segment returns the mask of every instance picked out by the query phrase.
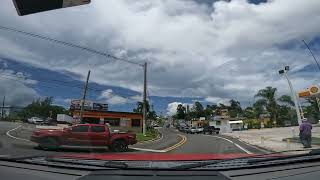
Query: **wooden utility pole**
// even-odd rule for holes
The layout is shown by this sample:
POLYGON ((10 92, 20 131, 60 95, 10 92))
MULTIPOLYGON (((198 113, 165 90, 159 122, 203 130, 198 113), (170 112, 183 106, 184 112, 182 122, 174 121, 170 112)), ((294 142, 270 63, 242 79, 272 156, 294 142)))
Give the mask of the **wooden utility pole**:
POLYGON ((90 71, 89 69, 86 81, 84 86, 84 90, 83 97, 81 103, 80 117, 80 121, 82 124, 83 120, 83 114, 85 102, 87 92, 88 84, 90 75, 90 71))
POLYGON ((146 133, 146 127, 147 111, 147 99, 146 101, 147 91, 146 93, 147 89, 147 62, 145 62, 144 67, 144 84, 143 99, 143 134, 145 137, 146 133))

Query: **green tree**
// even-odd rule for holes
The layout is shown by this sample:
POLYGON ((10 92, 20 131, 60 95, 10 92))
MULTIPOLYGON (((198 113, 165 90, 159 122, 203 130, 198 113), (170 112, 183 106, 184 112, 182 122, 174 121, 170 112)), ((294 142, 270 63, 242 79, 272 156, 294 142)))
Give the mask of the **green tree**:
POLYGON ((232 99, 229 101, 230 105, 228 108, 229 113, 230 117, 234 118, 240 115, 242 115, 243 112, 239 101, 237 101, 232 99))
POLYGON ((286 105, 293 106, 295 105, 291 97, 292 96, 286 95, 282 95, 279 99, 278 97, 278 101, 286 105))
POLYGON ((316 98, 306 98, 307 102, 311 105, 304 107, 305 117, 306 117, 311 121, 314 123, 316 123, 320 118, 320 114, 316 98))
POLYGON ((18 113, 18 116, 21 118, 26 119, 32 117, 37 117, 46 118, 51 116, 52 118, 56 118, 56 115, 59 114, 69 114, 69 111, 67 110, 63 107, 55 105, 52 105, 53 99, 52 97, 48 97, 43 100, 39 99, 35 101, 34 101, 18 113))
POLYGON ((193 113, 194 111, 195 117, 196 118, 204 117, 205 116, 204 109, 201 103, 197 101, 194 103, 194 105, 191 110, 193 113))
POLYGON ((186 117, 186 108, 181 104, 180 103, 177 107, 176 118, 179 119, 185 119, 186 117))
POLYGON ((269 113, 270 112, 272 120, 276 122, 277 122, 277 110, 276 93, 277 89, 269 86, 264 89, 259 90, 255 97, 258 97, 264 100, 266 109, 269 113))
POLYGON ((252 119, 256 118, 256 115, 253 107, 248 107, 244 110, 243 114, 245 118, 246 117, 248 119, 252 119))
POLYGON ((217 105, 207 105, 204 111, 205 116, 207 119, 213 116, 214 115, 216 115, 216 111, 218 107, 217 105))
MULTIPOLYGON (((151 109, 153 109, 154 108, 150 108, 149 101, 146 101, 147 117, 150 120, 155 120, 157 117, 157 115, 155 111, 151 109)), ((133 112, 138 113, 143 113, 143 102, 137 102, 137 107, 133 109, 133 112)))

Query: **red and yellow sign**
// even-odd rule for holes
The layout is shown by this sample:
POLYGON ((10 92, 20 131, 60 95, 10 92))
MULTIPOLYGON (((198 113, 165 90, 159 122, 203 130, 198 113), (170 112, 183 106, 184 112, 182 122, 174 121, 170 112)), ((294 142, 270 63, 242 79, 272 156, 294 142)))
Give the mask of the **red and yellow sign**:
POLYGON ((310 97, 320 97, 320 89, 318 85, 312 85, 311 87, 305 90, 303 90, 298 93, 299 97, 303 98, 310 97))

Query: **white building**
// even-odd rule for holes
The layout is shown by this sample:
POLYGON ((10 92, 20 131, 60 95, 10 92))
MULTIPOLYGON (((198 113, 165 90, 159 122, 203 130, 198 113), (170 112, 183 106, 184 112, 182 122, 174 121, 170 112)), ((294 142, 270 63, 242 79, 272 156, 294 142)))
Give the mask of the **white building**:
POLYGON ((4 117, 4 118, 9 116, 10 114, 10 107, 5 107, 2 109, 1 107, 0 112, 0 117, 4 117), (2 112, 3 110, 3 114, 2 116, 2 112))
POLYGON ((210 126, 214 126, 216 128, 220 128, 220 133, 228 133, 232 132, 232 130, 230 124, 230 117, 228 116, 215 116, 213 119, 213 121, 210 121, 209 124, 210 126))

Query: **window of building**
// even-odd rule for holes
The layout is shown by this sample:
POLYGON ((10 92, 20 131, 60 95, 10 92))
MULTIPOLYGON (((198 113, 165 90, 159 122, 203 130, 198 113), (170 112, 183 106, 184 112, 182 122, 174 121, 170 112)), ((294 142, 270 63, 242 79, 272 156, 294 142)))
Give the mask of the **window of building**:
POLYGON ((141 120, 139 119, 132 119, 131 122, 132 127, 140 127, 141 126, 140 122, 141 124, 141 120))
POLYGON ((91 132, 100 133, 105 132, 105 127, 103 126, 91 126, 91 132))
POLYGON ((83 123, 95 124, 99 124, 100 120, 101 119, 96 118, 86 117, 83 118, 83 123))
POLYGON ((105 118, 104 122, 105 120, 105 123, 107 123, 111 126, 120 126, 120 118, 105 118))
POLYGON ((81 126, 76 126, 72 128, 72 132, 88 132, 89 126, 83 125, 81 126))

